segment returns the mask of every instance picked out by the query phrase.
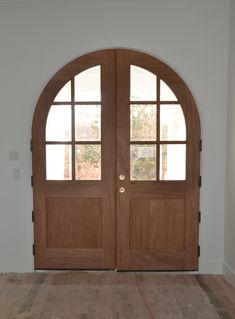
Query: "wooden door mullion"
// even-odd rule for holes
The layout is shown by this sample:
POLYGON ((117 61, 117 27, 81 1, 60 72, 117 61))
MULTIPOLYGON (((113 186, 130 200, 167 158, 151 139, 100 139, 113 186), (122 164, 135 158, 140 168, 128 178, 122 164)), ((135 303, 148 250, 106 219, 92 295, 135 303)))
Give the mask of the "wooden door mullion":
POLYGON ((159 181, 160 171, 160 79, 158 75, 157 77, 157 118, 156 116, 157 121, 156 126, 157 124, 157 136, 156 141, 157 139, 156 148, 156 163, 157 161, 156 170, 156 180, 159 181))
POLYGON ((72 102, 71 105, 71 116, 72 126, 71 130, 72 134, 72 180, 75 180, 76 178, 76 174, 75 169, 76 171, 75 158, 75 103, 75 91, 74 76, 71 81, 71 98, 72 102))

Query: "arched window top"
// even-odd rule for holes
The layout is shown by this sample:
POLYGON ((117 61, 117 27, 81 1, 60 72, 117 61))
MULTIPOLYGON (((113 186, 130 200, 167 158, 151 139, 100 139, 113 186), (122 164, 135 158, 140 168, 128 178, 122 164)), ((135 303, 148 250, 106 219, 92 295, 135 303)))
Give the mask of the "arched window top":
POLYGON ((130 65, 130 133, 131 173, 131 180, 156 180, 156 171, 160 168, 158 176, 159 180, 186 180, 186 130, 186 122, 182 107, 172 89, 161 79, 161 75, 155 74, 144 68, 134 65, 130 65))
POLYGON ((131 87, 130 94, 130 99, 133 101, 156 101, 157 93, 156 91, 157 87, 157 76, 151 72, 143 68, 133 65, 131 65, 130 70, 130 83, 131 87))
POLYGON ((70 81, 66 83, 63 87, 57 94, 54 100, 54 102, 71 102, 71 81, 70 81))
MULTIPOLYGON (((145 69, 135 65, 131 65, 130 70, 131 78, 131 82, 130 99, 133 101, 155 101, 157 98, 158 90, 157 79, 157 75, 145 69)), ((159 97, 161 101, 176 101, 178 100, 176 96, 170 87, 160 78, 160 89, 161 93, 159 97)))
POLYGON ((73 77, 73 79, 67 82, 57 94, 53 102, 70 102, 73 100, 76 102, 92 102, 90 101, 101 102, 101 68, 99 64, 97 66, 89 68, 85 70, 73 77))
POLYGON ((74 81, 74 87, 75 85, 74 94, 75 101, 80 102, 84 101, 87 102, 95 101, 96 102, 100 102, 101 100, 101 69, 100 65, 93 67, 86 70, 75 76, 74 81))
MULTIPOLYGON (((129 113, 129 128, 127 129, 130 146, 130 180, 187 180, 186 158, 189 142, 192 138, 193 132, 189 129, 190 115, 187 102, 190 92, 177 74, 162 62, 144 54, 137 52, 133 54, 133 58, 128 61, 128 49, 125 57, 128 67, 125 72, 119 73, 119 59, 108 68, 103 68, 103 51, 94 54, 96 59, 92 60, 92 54, 82 57, 66 66, 49 82, 42 95, 48 94, 47 100, 42 99, 43 107, 39 112, 42 116, 40 128, 45 130, 40 133, 44 137, 46 165, 45 175, 48 180, 59 180, 63 179, 76 180, 82 179, 101 180, 102 135, 104 131, 102 124, 103 96, 111 94, 113 107, 119 107, 120 101, 115 100, 116 92, 119 96, 118 100, 124 92, 125 101, 126 117, 129 113), (109 82, 104 90, 103 81, 109 72, 109 82), (150 165, 151 169, 148 174, 144 173, 144 167, 150 165), (123 82, 122 87, 122 92, 118 90, 118 85, 123 82), (90 163, 86 165, 80 163, 86 159, 90 163), (179 164, 177 170, 175 164, 176 157, 179 164), (57 160, 60 153, 61 161, 57 160), (87 173, 82 172, 83 166, 87 173), (138 167, 142 162, 143 166, 138 167)), ((190 108, 194 107, 194 120, 198 110, 192 102, 190 108)), ((105 107, 111 107, 109 102, 105 107)), ((121 50, 124 57, 125 50, 121 50)))
POLYGON ((47 118, 45 131, 46 153, 46 180, 71 180, 73 176, 77 180, 101 180, 101 105, 101 66, 97 65, 81 72, 70 79, 60 90, 56 96, 49 110, 47 118))
POLYGON ((160 97, 160 101, 177 101, 177 98, 170 87, 162 80, 160 80, 160 93, 161 91, 160 97))

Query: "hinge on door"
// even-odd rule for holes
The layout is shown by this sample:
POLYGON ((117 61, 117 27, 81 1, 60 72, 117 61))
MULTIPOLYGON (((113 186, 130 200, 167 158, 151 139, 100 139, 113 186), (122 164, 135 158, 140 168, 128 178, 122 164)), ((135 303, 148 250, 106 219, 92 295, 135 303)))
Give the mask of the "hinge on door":
POLYGON ((198 216, 198 220, 200 224, 201 222, 201 212, 199 211, 198 216))
POLYGON ((202 140, 200 138, 199 150, 202 151, 202 140))
POLYGON ((200 245, 198 245, 198 257, 200 257, 200 245))
POLYGON ((31 187, 33 187, 33 181, 34 183, 33 177, 32 175, 31 178, 31 187))
POLYGON ((202 176, 199 176, 199 187, 203 186, 202 185, 202 176))
POLYGON ((33 223, 35 219, 35 215, 33 210, 32 212, 32 221, 33 223))
POLYGON ((35 256, 35 244, 33 244, 32 249, 33 256, 35 256))
POLYGON ((30 150, 32 153, 33 147, 33 142, 31 138, 30 143, 30 150))

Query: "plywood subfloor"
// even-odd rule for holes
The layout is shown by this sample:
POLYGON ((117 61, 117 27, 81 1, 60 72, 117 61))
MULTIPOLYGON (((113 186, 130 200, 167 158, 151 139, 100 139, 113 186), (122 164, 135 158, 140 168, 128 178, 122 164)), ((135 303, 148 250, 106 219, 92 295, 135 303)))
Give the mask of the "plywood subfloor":
POLYGON ((115 272, 91 272, 77 271, 75 272, 16 274, 10 274, 0 275, 0 319, 118 319, 215 319, 230 319, 235 318, 235 290, 220 276, 200 276, 151 273, 115 272))

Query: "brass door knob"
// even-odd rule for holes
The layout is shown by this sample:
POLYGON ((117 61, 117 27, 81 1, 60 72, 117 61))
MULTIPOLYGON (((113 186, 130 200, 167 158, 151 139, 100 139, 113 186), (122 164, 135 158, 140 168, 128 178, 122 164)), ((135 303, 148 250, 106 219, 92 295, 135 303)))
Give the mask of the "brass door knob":
POLYGON ((125 175, 121 174, 120 176, 119 174, 119 180, 125 180, 125 175))
POLYGON ((120 187, 119 190, 120 193, 124 193, 125 192, 125 188, 124 187, 120 187))

